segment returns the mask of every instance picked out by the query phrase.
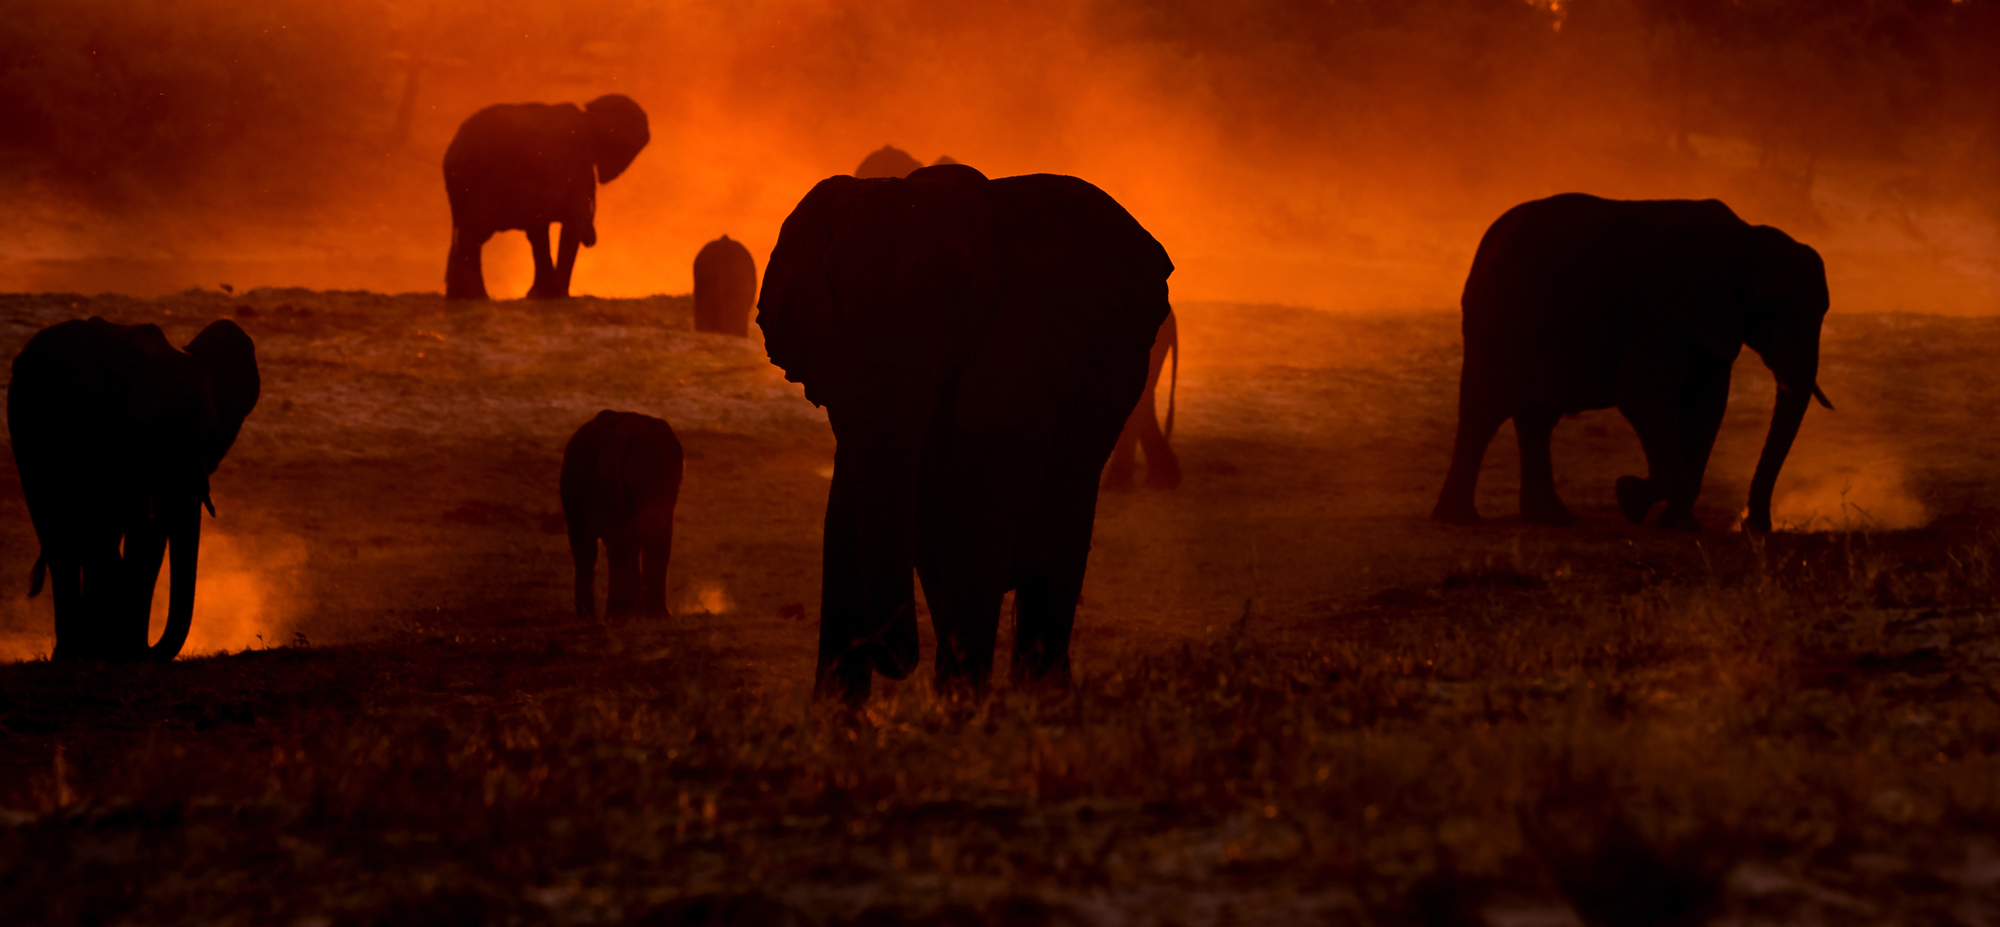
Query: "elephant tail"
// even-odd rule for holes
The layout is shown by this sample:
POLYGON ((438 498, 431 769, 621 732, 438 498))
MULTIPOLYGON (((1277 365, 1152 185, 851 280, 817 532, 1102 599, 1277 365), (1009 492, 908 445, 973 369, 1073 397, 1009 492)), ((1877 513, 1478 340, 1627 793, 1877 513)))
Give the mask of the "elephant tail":
POLYGON ((31 570, 30 585, 28 595, 31 599, 40 593, 44 585, 47 569, 47 560, 45 551, 40 553, 31 570))
POLYGON ((1173 432, 1175 416, 1175 396, 1178 374, 1178 362, 1180 353, 1176 331, 1176 336, 1171 346, 1169 401, 1168 407, 1163 428, 1164 437, 1170 440, 1173 432))

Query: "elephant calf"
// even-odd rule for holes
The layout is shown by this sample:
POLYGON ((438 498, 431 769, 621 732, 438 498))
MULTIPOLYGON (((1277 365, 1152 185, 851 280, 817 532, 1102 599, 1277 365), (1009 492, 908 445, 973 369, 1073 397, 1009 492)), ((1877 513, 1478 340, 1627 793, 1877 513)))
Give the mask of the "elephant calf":
POLYGON ((257 402, 261 387, 253 342, 232 320, 216 321, 179 351, 156 325, 123 326, 94 318, 61 322, 34 335, 13 362, 6 408, 11 441, 24 496, 42 549, 30 582, 30 596, 40 593, 45 573, 54 587, 56 643, 53 660, 171 661, 184 646, 191 626, 202 506, 212 508, 209 481, 257 402), (172 552, 167 625, 159 642, 147 646, 151 606, 162 562, 172 552))
POLYGON ((750 313, 756 297, 757 273, 754 258, 742 244, 724 235, 717 240, 709 243, 698 252, 693 265, 695 330, 747 337, 750 313))
POLYGON ((1812 398, 1831 409, 1816 381, 1821 324, 1830 304, 1824 265, 1816 251, 1770 226, 1750 226, 1718 200, 1613 201, 1581 194, 1565 194, 1516 206, 1491 225, 1478 248, 1462 297, 1464 354, 1454 457, 1432 517, 1450 523, 1475 523, 1474 490, 1483 451, 1501 424, 1512 418, 1520 442, 1522 517, 1532 523, 1567 525, 1575 518, 1556 496, 1550 451, 1552 429, 1564 414, 1616 406, 1633 425, 1647 457, 1649 476, 1619 478, 1615 491, 1622 513, 1636 525, 1662 500, 1661 528, 1699 529, 1692 510, 1725 409, 1733 364, 1744 344, 1756 350, 1777 381, 1776 408, 1750 489, 1748 530, 1769 531, 1772 488, 1812 398))
POLYGON ((578 429, 566 446, 560 477, 560 492, 575 568, 575 601, 579 618, 596 619, 593 583, 600 538, 610 561, 606 616, 641 613, 666 617, 665 582, 671 551, 674 511, 683 474, 683 450, 668 422, 643 414, 606 410, 578 429))
POLYGON ((633 100, 620 94, 608 94, 585 105, 525 103, 489 106, 464 120, 447 149, 442 167, 454 226, 445 283, 447 299, 486 299, 481 256, 484 243, 500 230, 525 230, 534 251, 535 272, 529 298, 566 298, 578 248, 595 246, 595 188, 620 176, 650 140, 647 116, 633 100), (562 227, 558 255, 551 261, 548 227, 559 222, 562 227))
POLYGON ((1134 486, 1133 476, 1137 449, 1143 446, 1147 465, 1146 487, 1157 489, 1174 489, 1181 483, 1182 474, 1178 460, 1170 444, 1174 415, 1174 399, 1179 355, 1176 317, 1170 312, 1158 331, 1150 354, 1147 380, 1139 401, 1126 421, 1105 472, 1103 488, 1112 491, 1130 491, 1134 486), (1163 429, 1156 411, 1156 387, 1170 352, 1173 357, 1173 372, 1169 388, 1168 411, 1163 429))

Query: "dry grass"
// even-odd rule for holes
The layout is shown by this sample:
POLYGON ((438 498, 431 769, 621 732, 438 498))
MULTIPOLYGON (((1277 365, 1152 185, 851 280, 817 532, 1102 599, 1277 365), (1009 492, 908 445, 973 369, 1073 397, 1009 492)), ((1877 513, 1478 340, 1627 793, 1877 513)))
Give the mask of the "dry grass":
MULTIPOLYGON (((681 302, 494 305, 483 318, 402 296, 288 333, 255 308, 272 388, 218 482, 223 531, 307 539, 287 621, 313 642, 148 667, 5 666, 0 678, 0 921, 20 923, 1422 923, 1569 918, 1563 899, 1618 923, 1675 923, 1616 905, 1652 895, 1684 902, 1684 919, 1832 923, 1993 918, 2000 909, 2000 536, 1985 524, 1992 438, 1934 439, 1966 418, 1895 378, 1848 375, 1841 416, 1809 420, 1808 442, 1870 432, 1885 448, 1933 447, 1906 490, 1944 518, 1918 530, 1675 537, 1613 523, 1605 488, 1626 438, 1576 433, 1557 451, 1584 528, 1444 530, 1423 522, 1439 454, 1439 320, 1348 320, 1215 306, 1183 311, 1205 346, 1182 367, 1188 485, 1178 494, 1106 498, 1078 640, 1079 681, 1068 691, 998 690, 980 701, 940 701, 921 679, 893 687, 857 716, 824 713, 803 698, 813 629, 780 607, 814 599, 825 440, 770 373, 738 364, 754 347, 689 335, 681 302), (536 525, 553 503, 553 448, 594 405, 724 411, 683 435, 693 452, 673 576, 683 600, 719 583, 730 604, 681 609, 672 621, 585 625, 565 616, 562 541, 536 525), (445 334, 439 368, 418 367, 401 325, 445 334), (1270 416, 1229 409, 1291 409, 1305 420, 1274 436, 1270 416), (597 346, 565 355, 569 331, 597 346)), ((1755 446, 1755 396, 1738 404, 1707 498, 1725 517, 1755 446)), ((1896 361, 1895 320, 1855 319, 1856 341, 1829 334, 1830 365, 1896 361)), ((19 596, 23 523, 9 475, 0 595, 19 596)), ((354 305, 375 296, 258 293, 247 304, 354 305)), ((1511 448, 1494 448, 1487 513, 1504 514, 1511 448)), ((214 313, 215 296, 120 307, 124 311, 214 313)), ((1989 338, 1979 323, 1922 322, 1955 342, 1989 338)))

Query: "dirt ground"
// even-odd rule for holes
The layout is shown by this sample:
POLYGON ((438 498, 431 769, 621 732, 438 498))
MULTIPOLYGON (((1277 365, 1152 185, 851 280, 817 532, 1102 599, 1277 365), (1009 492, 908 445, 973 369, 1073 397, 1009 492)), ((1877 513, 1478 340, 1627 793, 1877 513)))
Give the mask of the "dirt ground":
POLYGON ((194 631, 181 661, 142 668, 52 666, 50 600, 24 595, 36 544, 9 456, 0 467, 0 658, 0 758, 0 922, 17 923, 1565 923, 1620 900, 1740 923, 1989 922, 2000 917, 2000 432, 2000 319, 1836 314, 1827 320, 1821 383, 1839 411, 1812 409, 1780 483, 1775 516, 1789 529, 1764 541, 1733 532, 1772 404, 1772 379, 1746 351, 1697 514, 1710 530, 1686 536, 1623 523, 1610 485, 1644 464, 1629 427, 1612 411, 1585 413, 1557 428, 1557 486, 1583 523, 1561 531, 1519 525, 1511 431, 1488 449, 1476 529, 1426 519, 1449 459, 1459 353, 1456 314, 1362 316, 1226 303, 1183 304, 1174 439, 1188 477, 1180 490, 1103 495, 1076 637, 1077 687, 1065 693, 999 691, 976 704, 939 701, 922 676, 886 687, 863 716, 834 716, 810 705, 822 514, 834 446, 824 419, 748 340, 692 333, 688 297, 448 305, 438 296, 263 289, 160 297, 0 296, 0 352, 66 317, 158 322, 178 344, 216 317, 234 318, 257 340, 264 395, 214 479, 194 631), (555 484, 564 440, 602 407, 647 412, 672 422, 687 451, 665 621, 578 621, 555 484))

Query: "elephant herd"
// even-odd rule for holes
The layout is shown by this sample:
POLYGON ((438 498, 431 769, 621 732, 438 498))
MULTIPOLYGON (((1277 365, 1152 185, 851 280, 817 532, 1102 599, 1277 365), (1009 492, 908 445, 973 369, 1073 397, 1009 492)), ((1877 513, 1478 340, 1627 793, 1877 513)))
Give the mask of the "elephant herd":
MULTIPOLYGON (((937 642, 935 673, 940 690, 979 690, 991 678, 1004 594, 1015 592, 1014 681, 1064 682, 1100 489, 1132 489, 1137 450, 1145 451, 1148 487, 1178 486, 1171 379, 1165 428, 1154 415, 1153 391, 1180 343, 1166 283, 1174 268, 1165 248, 1109 194, 1076 177, 1042 174, 995 178, 946 157, 929 166, 887 145, 853 173, 819 181, 783 221, 759 295, 754 258, 727 235, 703 248, 695 260, 696 329, 746 337, 752 301, 769 359, 828 413, 837 448, 825 519, 816 693, 852 704, 867 699, 874 675, 904 679, 919 663, 913 575, 922 582, 937 642)), ((1433 518, 1474 524, 1474 488, 1485 446, 1508 418, 1520 435, 1522 519, 1560 526, 1576 520, 1555 493, 1548 443, 1561 416, 1615 405, 1638 432, 1650 473, 1616 481, 1620 511, 1637 524, 1662 502, 1661 528, 1698 529, 1692 510, 1728 396, 1732 362, 1747 343, 1778 380, 1777 406, 1751 488, 1747 529, 1769 531, 1772 487, 1812 397, 1829 406, 1817 382, 1818 334, 1830 300, 1819 255, 1774 228, 1748 225, 1718 201, 1615 201, 1571 193, 1516 206, 1491 225, 1477 251, 1462 298, 1464 353, 1455 448, 1433 518)), ((193 609, 195 551, 210 478, 259 396, 254 345, 234 322, 218 321, 177 351, 157 328, 93 320, 58 323, 34 336, 13 363, 7 420, 24 492, 42 549, 29 594, 39 593, 45 569, 55 585, 57 660, 171 659, 185 640, 193 609), (149 647, 146 623, 161 561, 172 550, 168 631, 149 647)), ((526 230, 536 254, 532 298, 565 297, 578 246, 594 246, 595 186, 622 174, 650 138, 643 110, 616 93, 585 104, 492 106, 466 119, 443 159, 453 224, 446 297, 483 299, 479 247, 498 230, 526 230), (560 251, 550 260, 549 225, 560 223, 560 251)), ((607 612, 662 615, 683 451, 669 424, 655 417, 605 410, 567 442, 558 487, 574 558, 576 613, 594 620, 593 575, 601 541, 610 565, 607 612)))

